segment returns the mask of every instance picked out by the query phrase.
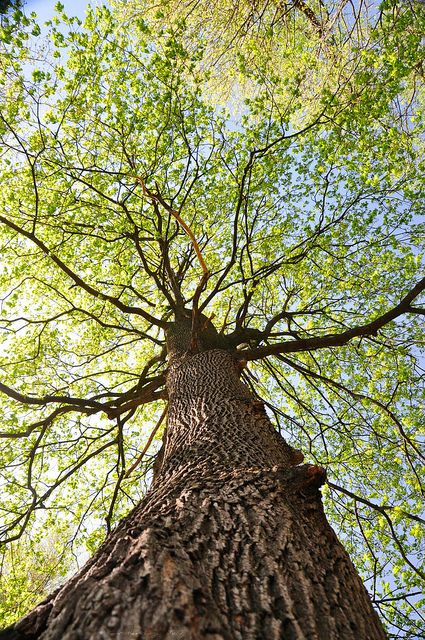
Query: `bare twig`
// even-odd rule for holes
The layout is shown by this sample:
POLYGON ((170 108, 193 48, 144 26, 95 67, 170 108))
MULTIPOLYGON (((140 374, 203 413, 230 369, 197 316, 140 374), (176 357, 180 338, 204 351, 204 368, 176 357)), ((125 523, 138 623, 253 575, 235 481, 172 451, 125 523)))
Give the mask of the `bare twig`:
POLYGON ((154 193, 147 188, 143 179, 139 176, 131 176, 138 181, 142 188, 144 195, 154 201, 158 202, 175 218, 178 223, 184 230, 190 239, 205 276, 209 277, 209 272, 196 239, 191 229, 176 210, 171 207, 163 198, 159 192, 154 193))
POLYGON ((237 357, 241 359, 252 360, 283 353, 290 353, 342 346, 350 342, 353 338, 371 335, 376 335, 379 330, 387 324, 404 314, 412 312, 411 302, 425 289, 425 276, 415 285, 397 305, 385 313, 368 323, 354 327, 340 333, 330 334, 309 338, 303 338, 282 343, 278 343, 248 350, 242 350, 238 352, 237 357))
POLYGON ((140 455, 129 469, 124 473, 124 478, 128 478, 137 466, 139 466, 144 456, 148 450, 165 417, 167 413, 168 407, 168 403, 164 409, 162 413, 150 435, 147 442, 140 455))

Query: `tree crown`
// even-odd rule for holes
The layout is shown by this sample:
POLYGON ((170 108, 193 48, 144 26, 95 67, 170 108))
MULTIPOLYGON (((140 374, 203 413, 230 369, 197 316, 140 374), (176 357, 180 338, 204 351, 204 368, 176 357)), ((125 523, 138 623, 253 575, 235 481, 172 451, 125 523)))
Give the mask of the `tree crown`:
POLYGON ((423 106, 421 26, 425 20, 422 6, 385 3, 358 21, 356 37, 348 38, 352 24, 332 13, 336 26, 325 39, 303 10, 293 17, 298 37, 288 40, 288 25, 262 36, 271 45, 261 56, 251 28, 236 66, 250 88, 241 110, 213 102, 203 52, 211 53, 201 35, 196 48, 191 37, 196 22, 185 15, 165 26, 164 16, 124 15, 105 7, 89 9, 84 24, 60 11, 49 25, 48 44, 43 49, 35 19, 18 12, 3 27, 1 70, 2 201, 0 223, 2 260, 1 361, 3 526, 6 541, 18 540, 26 530, 53 526, 59 515, 63 526, 91 549, 111 527, 143 493, 156 446, 133 468, 165 403, 166 335, 184 317, 191 349, 204 345, 231 350, 236 359, 250 361, 246 380, 266 402, 277 426, 294 445, 331 470, 327 508, 364 575, 370 577, 376 602, 395 624, 406 626, 403 616, 412 614, 422 572, 419 565, 423 455, 423 275, 423 106), (278 51, 286 62, 281 74, 270 72, 278 51))

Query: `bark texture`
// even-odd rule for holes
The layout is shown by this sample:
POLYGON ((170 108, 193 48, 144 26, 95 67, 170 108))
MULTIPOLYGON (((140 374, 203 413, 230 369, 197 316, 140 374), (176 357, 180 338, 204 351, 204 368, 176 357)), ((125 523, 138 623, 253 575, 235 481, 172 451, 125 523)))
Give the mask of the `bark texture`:
POLYGON ((168 336, 171 356, 168 377, 169 404, 167 437, 162 464, 152 488, 142 503, 118 526, 87 565, 61 589, 16 625, 0 634, 0 639, 94 640, 380 640, 386 637, 353 565, 325 519, 318 489, 326 477, 323 468, 300 464, 303 455, 290 447, 274 430, 264 410, 239 379, 237 366, 229 352, 214 348, 192 354, 176 348, 177 336, 168 336))

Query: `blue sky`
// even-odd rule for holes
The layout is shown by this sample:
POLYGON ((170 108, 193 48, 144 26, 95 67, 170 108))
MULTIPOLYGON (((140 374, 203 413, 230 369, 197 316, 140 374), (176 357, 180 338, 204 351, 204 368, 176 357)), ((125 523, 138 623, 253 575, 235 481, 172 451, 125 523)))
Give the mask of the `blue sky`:
MULTIPOLYGON (((30 13, 31 11, 35 11, 39 17, 41 23, 47 20, 54 14, 54 6, 57 4, 58 0, 26 0, 24 7, 26 13, 30 13)), ((68 15, 76 15, 81 18, 84 18, 86 6, 89 4, 89 0, 60 0, 62 5, 64 5, 65 11, 68 15)), ((96 2, 91 3, 96 5, 96 2)), ((97 4, 101 4, 99 1, 97 4)))

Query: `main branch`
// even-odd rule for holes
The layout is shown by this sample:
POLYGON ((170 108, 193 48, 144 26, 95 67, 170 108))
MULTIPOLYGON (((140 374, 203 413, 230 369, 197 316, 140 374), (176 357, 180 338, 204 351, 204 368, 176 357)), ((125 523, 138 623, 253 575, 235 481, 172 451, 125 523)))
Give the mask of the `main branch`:
POLYGON ((280 343, 265 346, 252 349, 238 351, 237 356, 238 358, 246 361, 259 359, 272 355, 305 351, 312 351, 318 349, 343 346, 356 337, 376 335, 379 330, 386 325, 397 318, 406 313, 416 313, 416 308, 411 306, 412 301, 425 289, 425 277, 420 280, 396 306, 367 324, 356 326, 341 333, 329 334, 310 338, 306 338, 280 343))

